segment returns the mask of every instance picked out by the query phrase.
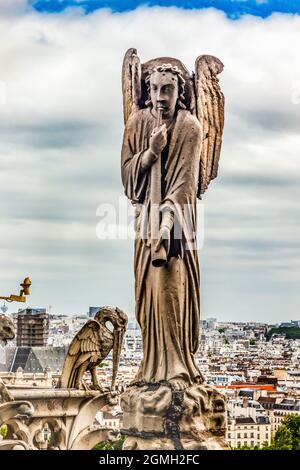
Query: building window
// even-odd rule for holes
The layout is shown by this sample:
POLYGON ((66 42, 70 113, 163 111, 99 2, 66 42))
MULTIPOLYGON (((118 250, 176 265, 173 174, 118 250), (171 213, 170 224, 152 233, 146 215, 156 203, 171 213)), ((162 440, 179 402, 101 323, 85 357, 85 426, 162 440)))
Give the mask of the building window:
POLYGON ((241 438, 241 434, 239 432, 237 435, 237 438, 241 438))
POLYGON ((228 438, 231 438, 231 434, 229 432, 228 434, 228 438))
POLYGON ((244 438, 247 438, 247 433, 244 433, 244 438))
POLYGON ((249 437, 254 438, 254 434, 255 433, 251 432, 251 436, 249 437))

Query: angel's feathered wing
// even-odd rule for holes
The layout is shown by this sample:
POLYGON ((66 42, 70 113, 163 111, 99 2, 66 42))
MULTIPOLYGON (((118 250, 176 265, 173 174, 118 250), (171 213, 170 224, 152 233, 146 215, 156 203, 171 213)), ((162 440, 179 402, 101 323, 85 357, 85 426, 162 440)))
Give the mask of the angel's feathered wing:
POLYGON ((75 336, 70 344, 65 360, 60 381, 60 388, 74 388, 78 372, 78 368, 86 361, 91 362, 96 362, 99 358, 101 346, 101 339, 100 335, 101 329, 101 325, 95 320, 89 320, 75 336))
POLYGON ((206 190, 209 184, 217 175, 221 148, 224 123, 224 96, 220 87, 217 75, 222 72, 224 67, 221 61, 217 57, 206 55, 201 55, 196 59, 194 80, 195 98, 195 111, 202 128, 203 138, 200 159, 200 167, 198 191, 198 195, 199 199, 206 190))
POLYGON ((141 63, 137 53, 137 49, 130 48, 126 53, 123 61, 122 74, 123 107, 124 118, 125 125, 130 115, 134 110, 139 109, 139 104, 141 97, 141 63))

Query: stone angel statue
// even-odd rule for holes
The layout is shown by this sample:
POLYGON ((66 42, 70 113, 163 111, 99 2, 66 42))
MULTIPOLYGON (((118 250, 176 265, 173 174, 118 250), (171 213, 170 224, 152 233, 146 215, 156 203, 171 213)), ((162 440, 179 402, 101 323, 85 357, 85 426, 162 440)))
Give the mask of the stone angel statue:
POLYGON ((196 59, 195 71, 192 75, 179 60, 168 57, 157 58, 142 64, 135 49, 129 49, 124 58, 122 76, 125 132, 123 142, 121 160, 122 180, 126 194, 136 208, 135 273, 136 316, 142 331, 143 343, 143 359, 133 383, 156 383, 168 380, 175 389, 183 389, 194 383, 201 383, 203 379, 194 359, 199 340, 200 302, 199 287, 200 282, 196 242, 196 200, 203 195, 218 172, 224 122, 224 97, 217 78, 223 69, 223 63, 214 56, 202 55, 196 59))

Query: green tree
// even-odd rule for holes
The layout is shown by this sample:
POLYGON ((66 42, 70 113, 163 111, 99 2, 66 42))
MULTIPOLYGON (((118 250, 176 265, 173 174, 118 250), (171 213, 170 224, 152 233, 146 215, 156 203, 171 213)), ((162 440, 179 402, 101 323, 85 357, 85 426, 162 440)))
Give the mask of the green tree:
POLYGON ((122 436, 118 441, 114 442, 106 441, 96 444, 96 446, 92 449, 95 450, 122 450, 122 448, 125 438, 125 436, 122 436))
POLYGON ((0 429, 0 437, 1 435, 4 439, 6 436, 8 431, 7 424, 6 426, 5 424, 1 426, 0 429))
POLYGON ((286 416, 282 422, 275 435, 271 445, 265 450, 300 450, 300 416, 291 414, 286 416))
POLYGON ((233 450, 242 450, 240 451, 247 450, 253 450, 256 448, 247 445, 243 445, 232 449, 233 450))
POLYGON ((298 327, 280 327, 276 328, 274 327, 272 328, 266 332, 266 339, 269 341, 273 334, 285 334, 286 339, 299 339, 300 337, 300 328, 298 327))
POLYGON ((233 450, 300 450, 300 416, 298 415, 290 414, 285 417, 277 431, 271 444, 269 446, 268 442, 264 442, 262 448, 257 445, 253 447, 245 446, 238 447, 233 450))
POLYGON ((287 415, 282 422, 282 426, 286 427, 290 432, 291 433, 292 443, 292 449, 295 450, 300 450, 300 416, 298 415, 290 414, 292 415, 287 415))
POLYGON ((293 441, 292 437, 292 433, 290 429, 284 425, 281 425, 275 435, 274 440, 271 446, 273 451, 274 450, 292 450, 293 448, 293 444, 292 446, 293 441))
POLYGON ((266 440, 265 442, 264 442, 262 447, 256 446, 257 448, 257 450, 272 450, 272 446, 270 443, 270 446, 266 440))
POLYGON ((266 443, 265 442, 262 448, 257 444, 255 446, 251 446, 245 445, 234 448, 231 449, 233 450, 267 450, 266 446, 265 448, 265 443, 268 447, 268 444, 266 443))

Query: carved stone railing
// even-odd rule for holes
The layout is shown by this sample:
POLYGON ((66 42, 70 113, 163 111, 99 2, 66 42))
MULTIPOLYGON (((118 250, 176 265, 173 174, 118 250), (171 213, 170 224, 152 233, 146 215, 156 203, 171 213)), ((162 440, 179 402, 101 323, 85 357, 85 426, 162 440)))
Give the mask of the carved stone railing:
POLYGON ((108 440, 115 441, 118 437, 117 430, 107 429, 94 424, 96 413, 106 405, 116 405, 118 400, 117 392, 100 393, 96 391, 90 391, 71 389, 24 388, 7 386, 7 395, 13 399, 0 405, 1 424, 6 423, 8 430, 6 438, 0 442, 0 450, 12 449, 51 450, 77 450, 92 449, 97 443, 108 440))

